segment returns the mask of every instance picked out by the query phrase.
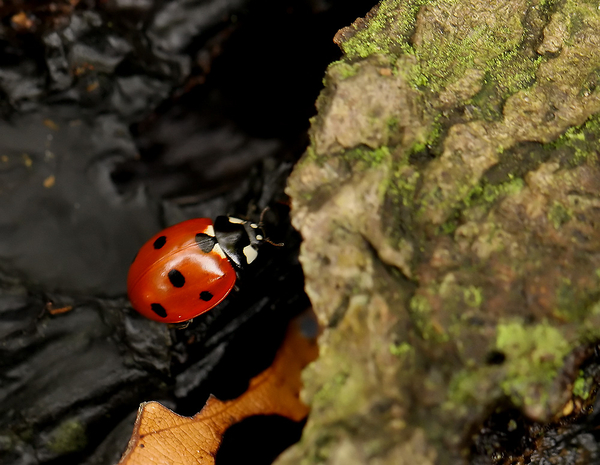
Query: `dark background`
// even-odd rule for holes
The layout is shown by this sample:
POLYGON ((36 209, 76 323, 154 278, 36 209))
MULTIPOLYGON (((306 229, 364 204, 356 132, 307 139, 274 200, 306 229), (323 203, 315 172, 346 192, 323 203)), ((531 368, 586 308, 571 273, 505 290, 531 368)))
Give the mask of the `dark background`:
MULTIPOLYGON (((270 364, 289 319, 309 306, 297 257, 300 239, 289 224, 289 206, 283 191, 287 175, 308 144, 307 131, 326 66, 341 56, 332 35, 372 8, 373 0, 256 1, 246 0, 184 1, 115 0, 111 1, 0 2, 0 464, 109 464, 117 461, 129 437, 139 402, 157 399, 185 416, 198 412, 210 392, 225 400, 243 393, 250 378, 270 364), (257 219, 266 206, 267 235, 285 246, 263 248, 257 266, 222 305, 197 319, 186 329, 178 330, 143 319, 130 308, 124 292, 128 265, 141 244, 161 228, 192 217, 232 214, 257 219), (57 315, 50 311, 68 306, 73 309, 57 315)), ((216 463, 238 463, 241 457, 254 464, 266 463, 301 432, 301 426, 280 418, 252 418, 229 430, 216 463)))

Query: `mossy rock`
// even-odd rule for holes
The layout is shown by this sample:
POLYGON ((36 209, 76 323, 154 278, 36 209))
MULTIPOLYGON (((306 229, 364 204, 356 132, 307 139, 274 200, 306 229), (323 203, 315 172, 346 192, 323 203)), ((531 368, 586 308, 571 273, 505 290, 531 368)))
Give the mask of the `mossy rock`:
POLYGON ((527 421, 546 424, 572 412, 573 398, 583 392, 591 396, 593 382, 579 373, 587 350, 600 337, 600 164, 598 159, 600 134, 600 11, 594 2, 527 0, 384 0, 366 16, 335 36, 345 56, 329 67, 311 131, 311 145, 288 181, 294 223, 304 239, 300 258, 306 275, 306 289, 324 326, 322 357, 306 372, 306 394, 314 407, 301 443, 281 457, 278 463, 387 464, 470 463, 472 433, 498 405, 509 405, 527 421))

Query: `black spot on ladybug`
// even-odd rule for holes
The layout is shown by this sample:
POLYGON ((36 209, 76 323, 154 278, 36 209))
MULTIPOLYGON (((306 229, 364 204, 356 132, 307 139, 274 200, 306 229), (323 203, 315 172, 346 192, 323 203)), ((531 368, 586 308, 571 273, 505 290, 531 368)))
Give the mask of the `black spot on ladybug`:
POLYGON ((213 249, 216 242, 216 238, 203 233, 197 233, 195 237, 196 242, 198 246, 203 252, 208 253, 213 249))
POLYGON ((158 250, 164 246, 166 242, 166 236, 161 236, 155 240, 153 244, 154 249, 158 250))
POLYGON ((213 298, 213 294, 207 291, 204 291, 200 293, 200 299, 204 301, 209 301, 213 298))
POLYGON ((171 283, 174 287, 180 288, 184 286, 185 282, 185 278, 177 269, 169 270, 168 277, 171 283))
POLYGON ((163 318, 167 317, 167 313, 165 308, 160 304, 156 303, 152 303, 154 304, 151 304, 151 310, 159 316, 163 318))
POLYGON ((144 448, 146 446, 144 444, 140 444, 140 448, 144 448))

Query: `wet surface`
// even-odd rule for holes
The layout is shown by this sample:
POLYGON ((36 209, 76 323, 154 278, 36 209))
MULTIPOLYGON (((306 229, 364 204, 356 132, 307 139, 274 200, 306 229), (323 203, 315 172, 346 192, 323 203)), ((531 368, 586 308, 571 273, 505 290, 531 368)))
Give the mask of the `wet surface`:
POLYGON ((506 465, 521 464, 544 465, 548 464, 565 465, 594 464, 600 461, 599 435, 598 431, 600 422, 598 415, 600 405, 596 386, 600 378, 599 354, 597 346, 581 351, 581 357, 586 359, 579 368, 579 387, 573 389, 573 396, 565 405, 560 415, 547 423, 536 422, 529 419, 507 401, 498 405, 470 437, 470 446, 471 451, 469 463, 473 465, 506 465))
MULTIPOLYGON (((4 464, 114 464, 125 447, 139 402, 157 399, 185 415, 198 412, 210 392, 229 399, 242 393, 250 378, 270 364, 290 318, 308 306, 296 253, 300 240, 289 224, 287 201, 283 193, 286 177, 305 146, 308 123, 326 65, 340 54, 331 41, 336 30, 372 6, 366 2, 263 2, 243 0, 191 1, 114 0, 106 2, 24 2, 0 6, 0 301, 0 460, 4 464), (266 206, 267 235, 285 246, 265 248, 254 268, 224 303, 181 331, 144 319, 131 309, 125 296, 126 273, 137 248, 162 227, 193 217, 233 214, 257 218, 266 206)), ((298 436, 297 425, 281 445, 298 436)), ((218 463, 231 463, 226 451, 218 463)))
POLYGON ((127 269, 127 257, 133 257, 141 241, 147 237, 148 231, 159 229, 158 208, 150 202, 146 193, 141 188, 134 192, 119 193, 111 179, 111 170, 117 163, 135 158, 137 151, 126 125, 113 115, 100 116, 90 121, 75 119, 76 109, 46 109, 0 122, 3 146, 0 161, 0 230, 2 234, 0 254, 5 272, 18 272, 40 287, 84 294, 116 295, 124 293, 127 269))

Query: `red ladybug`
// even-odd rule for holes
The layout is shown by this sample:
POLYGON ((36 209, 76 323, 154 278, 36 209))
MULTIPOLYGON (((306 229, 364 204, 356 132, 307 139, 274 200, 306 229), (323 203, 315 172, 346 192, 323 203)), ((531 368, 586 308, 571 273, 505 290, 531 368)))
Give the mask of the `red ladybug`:
POLYGON ((255 260, 264 237, 259 225, 233 217, 219 216, 214 223, 208 218, 191 219, 165 229, 154 236, 141 247, 129 270, 127 283, 128 295, 133 307, 141 314, 153 320, 168 323, 180 323, 191 319, 211 309, 221 302, 230 292, 236 281, 237 273, 255 260))

